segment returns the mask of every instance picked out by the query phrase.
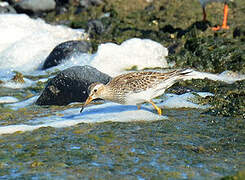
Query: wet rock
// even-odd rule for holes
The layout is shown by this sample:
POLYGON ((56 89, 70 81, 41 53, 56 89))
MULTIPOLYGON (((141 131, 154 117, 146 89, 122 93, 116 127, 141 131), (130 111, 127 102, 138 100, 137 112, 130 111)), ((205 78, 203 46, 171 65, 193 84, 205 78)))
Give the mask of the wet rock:
POLYGON ((198 37, 190 38, 186 41, 184 46, 178 53, 170 55, 168 59, 176 62, 176 67, 191 67, 196 69, 200 71, 206 71, 216 73, 220 73, 227 70, 236 71, 236 72, 245 73, 245 58, 244 54, 245 52, 245 48, 244 43, 237 41, 233 39, 229 39, 217 37, 216 38, 209 36, 211 37, 204 37, 202 38, 198 37))
POLYGON ((103 0, 80 0, 79 2, 80 6, 85 7, 83 8, 87 8, 91 6, 97 6, 103 3, 103 0))
MULTIPOLYGON (((68 12, 70 4, 69 5, 69 0, 56 0, 56 1, 55 16, 62 15, 63 15, 68 12)), ((60 21, 63 22, 68 21, 66 20, 62 20, 64 21, 60 21)), ((64 24, 68 25, 66 23, 62 23, 60 24, 64 24)))
POLYGON ((68 41, 60 44, 55 47, 46 59, 44 63, 42 68, 43 70, 57 65, 60 64, 66 60, 67 60, 73 56, 75 56, 81 53, 87 53, 91 51, 92 49, 92 47, 90 43, 86 41, 68 41))
POLYGON ((15 9, 6 2, 0 2, 0 14, 8 13, 12 14, 16 14, 16 13, 15 9))
POLYGON ((178 85, 180 84, 176 84, 172 86, 168 89, 167 89, 165 93, 171 93, 179 95, 191 92, 194 92, 194 90, 188 87, 183 87, 178 85))
POLYGON ((90 35, 90 37, 96 37, 96 35, 101 35, 105 30, 105 28, 103 24, 100 20, 90 20, 87 25, 86 32, 88 32, 90 35))
POLYGON ((49 81, 47 85, 38 99, 37 98, 36 104, 39 105, 66 105, 73 102, 83 102, 87 99, 88 95, 88 94, 87 90, 90 84, 94 82, 100 82, 106 84, 111 78, 111 77, 105 74, 90 66, 75 66, 70 68, 69 68, 59 73, 59 74, 49 81))
POLYGON ((233 37, 236 38, 240 38, 242 42, 243 41, 244 43, 245 39, 245 25, 241 25, 241 26, 236 27, 234 31, 233 32, 233 37))
POLYGON ((219 89, 213 97, 209 97, 209 102, 212 106, 212 108, 207 112, 213 115, 216 115, 230 117, 241 117, 245 119, 245 80, 241 81, 239 81, 235 83, 227 85, 219 89))
POLYGON ((63 6, 69 4, 69 0, 56 0, 56 5, 59 6, 63 6))
POLYGON ((245 176, 245 170, 243 169, 239 171, 234 175, 229 175, 221 178, 220 180, 243 180, 245 176))
POLYGON ((13 81, 17 83, 24 83, 25 82, 24 79, 23 73, 22 75, 20 72, 16 72, 15 76, 12 78, 13 81))
POLYGON ((172 27, 174 26, 167 24, 169 25, 165 25, 163 28, 159 29, 163 32, 172 33, 178 32, 179 29, 177 28, 172 27))
POLYGON ((34 14, 40 12, 44 12, 48 11, 53 10, 55 9, 56 3, 54 0, 42 0, 41 4, 40 1, 41 0, 21 0, 19 1, 13 1, 14 5, 14 7, 18 13, 34 14))
POLYGON ((211 107, 205 113, 210 114, 216 116, 235 117, 238 117, 245 118, 245 80, 239 81, 236 82, 232 84, 228 84, 220 81, 214 81, 206 79, 202 80, 198 79, 194 79, 192 80, 182 81, 175 84, 174 86, 181 86, 186 88, 187 87, 191 89, 193 89, 193 91, 202 92, 209 92, 214 94, 214 96, 208 96, 204 98, 202 98, 201 103, 211 105, 211 107))

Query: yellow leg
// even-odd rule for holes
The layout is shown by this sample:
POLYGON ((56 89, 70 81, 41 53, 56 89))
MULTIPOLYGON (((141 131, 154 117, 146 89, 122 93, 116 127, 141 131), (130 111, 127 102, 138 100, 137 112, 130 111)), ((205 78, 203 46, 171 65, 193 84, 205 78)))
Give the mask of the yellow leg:
POLYGON ((142 107, 140 106, 142 105, 138 104, 137 105, 138 110, 142 107))
POLYGON ((157 107, 151 99, 149 102, 149 104, 150 102, 157 111, 159 115, 162 115, 162 111, 161 108, 157 107))

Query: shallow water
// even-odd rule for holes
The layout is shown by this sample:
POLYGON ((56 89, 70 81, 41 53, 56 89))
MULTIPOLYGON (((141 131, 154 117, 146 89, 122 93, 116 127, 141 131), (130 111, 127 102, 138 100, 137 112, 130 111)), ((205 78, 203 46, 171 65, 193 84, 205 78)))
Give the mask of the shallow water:
POLYGON ((235 173, 238 170, 244 167, 245 138, 244 133, 245 123, 244 119, 220 118, 203 114, 197 110, 184 109, 180 110, 163 110, 168 119, 150 122, 145 121, 129 122, 82 123, 74 126, 63 128, 55 128, 47 127, 24 133, 19 132, 13 134, 0 136, 0 151, 1 163, 0 178, 45 178, 49 177, 53 179, 84 178, 107 178, 134 179, 167 178, 174 179, 178 178, 183 179, 214 179, 235 173))

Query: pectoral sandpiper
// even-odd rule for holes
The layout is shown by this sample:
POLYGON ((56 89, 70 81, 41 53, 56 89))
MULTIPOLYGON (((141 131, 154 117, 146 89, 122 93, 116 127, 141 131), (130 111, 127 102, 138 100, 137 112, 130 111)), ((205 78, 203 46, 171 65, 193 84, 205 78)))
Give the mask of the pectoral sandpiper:
POLYGON ((157 111, 160 116, 162 114, 162 110, 153 103, 152 99, 157 97, 163 94, 167 88, 171 86, 179 80, 183 79, 189 75, 193 71, 189 69, 183 69, 181 70, 173 70, 169 72, 163 73, 164 72, 147 71, 133 72, 125 74, 120 75, 114 78, 108 83, 106 85, 99 83, 95 83, 91 84, 89 88, 90 92, 89 96, 80 112, 82 112, 83 108, 89 104, 93 100, 98 98, 102 99, 107 100, 121 104, 130 105, 137 105, 140 109, 140 105, 145 102, 150 102, 157 111))

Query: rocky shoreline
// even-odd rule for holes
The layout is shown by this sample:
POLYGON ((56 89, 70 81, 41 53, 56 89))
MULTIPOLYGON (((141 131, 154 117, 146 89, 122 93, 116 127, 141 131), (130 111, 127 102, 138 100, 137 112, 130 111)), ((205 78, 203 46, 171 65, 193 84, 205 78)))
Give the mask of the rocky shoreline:
MULTIPOLYGON (((77 44, 73 47, 78 47, 78 51, 89 52, 87 51, 96 52, 99 44, 107 42, 112 42, 119 44, 126 40, 134 37, 153 40, 167 47, 169 51, 168 62, 174 64, 174 68, 183 68, 187 67, 202 71, 216 73, 221 73, 228 70, 245 75, 245 28, 243 19, 245 12, 241 9, 245 4, 242 0, 233 1, 229 3, 230 7, 229 17, 228 22, 231 29, 213 32, 210 27, 222 22, 222 4, 215 3, 208 6, 208 21, 205 22, 201 21, 201 7, 198 1, 194 1, 188 0, 175 2, 164 0, 155 1, 137 0, 133 2, 128 0, 123 1, 103 0, 64 0, 60 1, 50 0, 45 0, 44 4, 37 1, 21 0, 23 1, 8 0, 0 3, 0 13, 24 13, 33 18, 41 18, 52 24, 60 24, 68 26, 72 28, 79 28, 84 29, 89 35, 89 42, 83 42, 84 49, 80 50, 77 44)), ((209 103, 213 105, 214 109, 209 110, 215 115, 245 117, 245 80, 238 82, 233 85, 223 85, 204 80, 194 81, 180 84, 186 88, 193 88, 199 91, 206 90, 215 94, 215 96, 208 99, 209 103)), ((61 46, 58 50, 60 54, 68 49, 68 53, 63 55, 66 56, 75 52, 69 49, 73 46, 61 46)), ((51 53, 48 58, 54 61, 57 57, 51 53)), ((62 54, 59 60, 60 62, 63 58, 62 54)), ((169 92, 174 91, 170 87, 169 92)), ((54 66, 59 63, 54 62, 54 66)))

